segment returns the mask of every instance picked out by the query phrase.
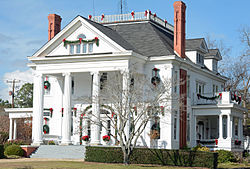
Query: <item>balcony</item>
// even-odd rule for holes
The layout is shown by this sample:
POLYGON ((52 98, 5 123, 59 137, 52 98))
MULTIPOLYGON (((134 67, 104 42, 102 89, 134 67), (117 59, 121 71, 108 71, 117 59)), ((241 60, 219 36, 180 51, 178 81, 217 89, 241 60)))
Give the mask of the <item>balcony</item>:
POLYGON ((214 94, 213 93, 209 93, 199 94, 193 93, 193 105, 207 105, 224 104, 228 104, 233 103, 241 105, 241 96, 237 96, 236 94, 229 92, 218 92, 214 94))
POLYGON ((152 21, 172 31, 174 31, 174 29, 173 25, 169 24, 167 21, 160 18, 155 14, 151 13, 152 12, 148 10, 144 12, 134 12, 127 14, 110 15, 94 16, 89 16, 89 19, 95 22, 97 22, 103 24, 114 23, 127 22, 144 21, 152 21))

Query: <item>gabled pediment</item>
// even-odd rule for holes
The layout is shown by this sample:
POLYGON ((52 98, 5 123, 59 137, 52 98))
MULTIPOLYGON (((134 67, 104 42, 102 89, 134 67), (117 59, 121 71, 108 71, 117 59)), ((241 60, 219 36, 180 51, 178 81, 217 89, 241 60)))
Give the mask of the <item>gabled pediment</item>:
POLYGON ((58 56, 63 55, 70 55, 68 46, 64 45, 64 39, 71 42, 71 41, 75 41, 79 40, 79 35, 83 34, 86 38, 85 40, 88 41, 95 39, 97 37, 99 41, 98 45, 93 44, 93 53, 120 52, 128 50, 133 50, 133 47, 121 37, 113 30, 102 25, 89 20, 81 16, 77 16, 54 37, 38 50, 32 57, 58 56), (120 42, 114 41, 117 39, 113 37, 117 35, 117 38, 122 38, 118 41, 120 42))
POLYGON ((205 39, 203 38, 200 38, 196 39, 186 39, 186 51, 199 51, 203 53, 207 53, 208 51, 207 45, 205 39))
POLYGON ((208 53, 205 54, 205 59, 214 59, 218 61, 223 59, 222 58, 222 57, 220 53, 219 49, 210 49, 209 48, 208 53))

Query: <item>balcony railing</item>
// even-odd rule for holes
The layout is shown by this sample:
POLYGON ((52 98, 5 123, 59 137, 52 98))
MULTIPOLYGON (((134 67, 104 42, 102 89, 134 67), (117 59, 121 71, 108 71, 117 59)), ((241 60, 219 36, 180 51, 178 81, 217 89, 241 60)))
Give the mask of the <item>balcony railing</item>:
POLYGON ((230 92, 218 92, 214 94, 213 93, 209 93, 199 94, 194 93, 193 96, 193 105, 202 105, 219 104, 228 104, 233 103, 241 105, 241 97, 234 94, 230 92))
POLYGON ((174 31, 174 26, 168 23, 167 22, 167 21, 160 18, 155 14, 151 14, 151 13, 148 9, 147 12, 134 12, 133 16, 131 13, 127 14, 109 15, 96 16, 90 17, 88 18, 91 19, 93 21, 104 24, 111 23, 127 22, 138 21, 148 21, 150 20, 155 22, 162 26, 167 28, 168 29, 172 31, 174 31))

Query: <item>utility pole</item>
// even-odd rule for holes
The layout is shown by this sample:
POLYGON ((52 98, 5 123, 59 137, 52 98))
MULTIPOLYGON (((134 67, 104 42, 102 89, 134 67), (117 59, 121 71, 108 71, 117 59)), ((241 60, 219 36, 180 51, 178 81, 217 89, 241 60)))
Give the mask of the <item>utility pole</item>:
POLYGON ((121 13, 122 15, 123 13, 123 0, 121 0, 121 5, 120 3, 121 7, 120 5, 121 13))
POLYGON ((12 79, 14 80, 7 80, 7 83, 12 83, 12 89, 11 93, 12 97, 12 108, 14 108, 14 101, 15 93, 14 95, 15 89, 15 84, 20 82, 20 80, 12 79))

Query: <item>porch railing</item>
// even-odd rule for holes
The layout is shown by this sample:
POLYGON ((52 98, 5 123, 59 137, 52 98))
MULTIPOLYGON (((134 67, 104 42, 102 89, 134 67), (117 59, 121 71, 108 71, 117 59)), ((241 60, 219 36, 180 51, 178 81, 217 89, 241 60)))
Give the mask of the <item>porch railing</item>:
POLYGON ((241 105, 241 98, 240 96, 230 92, 218 92, 216 93, 205 93, 201 94, 193 93, 193 105, 203 105, 220 104, 226 104, 233 103, 241 105))
POLYGON ((110 15, 94 16, 89 17, 90 20, 100 23, 104 24, 111 23, 127 22, 136 21, 145 21, 150 20, 155 22, 162 26, 167 28, 168 29, 172 31, 174 31, 174 29, 173 25, 169 24, 167 21, 162 19, 157 16, 155 15, 157 14, 152 14, 151 11, 147 10, 147 12, 134 12, 133 16, 131 13, 126 14, 110 15))

